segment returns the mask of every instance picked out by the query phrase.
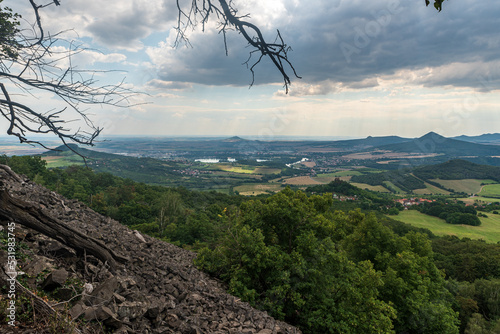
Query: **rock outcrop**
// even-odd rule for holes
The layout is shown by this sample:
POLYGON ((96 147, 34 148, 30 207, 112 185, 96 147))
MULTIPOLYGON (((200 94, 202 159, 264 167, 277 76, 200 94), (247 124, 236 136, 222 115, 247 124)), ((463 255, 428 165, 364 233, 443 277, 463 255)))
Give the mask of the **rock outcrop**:
MULTIPOLYGON (((22 271, 23 283, 29 290, 42 289, 51 293, 61 302, 48 305, 56 310, 66 307, 71 319, 86 319, 85 326, 76 328, 74 332, 99 332, 104 330, 117 333, 257 333, 261 334, 282 333, 300 333, 299 329, 274 319, 264 312, 254 309, 248 304, 226 293, 223 284, 196 269, 193 265, 194 253, 131 230, 116 221, 98 214, 78 201, 68 199, 33 183, 21 176, 13 174, 8 167, 0 166, 0 191, 12 201, 28 206, 34 215, 42 215, 87 239, 110 251, 111 257, 90 251, 80 245, 72 246, 72 241, 59 238, 24 226, 21 216, 11 210, 10 205, 0 201, 0 220, 4 230, 12 220, 16 225, 16 240, 28 246, 32 256, 18 263, 18 270, 22 271), (78 281, 81 291, 77 291, 66 283, 78 281), (112 267, 107 258, 115 260, 112 267)), ((3 267, 7 261, 6 252, 2 250, 0 254, 0 263, 3 267)), ((11 330, 8 325, 1 325, 0 330, 11 330)), ((16 329, 21 334, 24 329, 16 329)), ((34 333, 25 328, 26 333, 34 333)), ((2 275, 5 281, 5 270, 2 275)))

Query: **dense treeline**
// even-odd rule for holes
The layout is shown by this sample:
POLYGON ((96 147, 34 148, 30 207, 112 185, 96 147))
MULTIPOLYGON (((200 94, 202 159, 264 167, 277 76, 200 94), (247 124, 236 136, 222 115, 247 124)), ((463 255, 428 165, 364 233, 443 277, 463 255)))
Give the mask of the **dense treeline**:
POLYGON ((334 200, 327 189, 344 194, 370 196, 361 190, 341 182, 331 184, 313 194, 287 189, 272 196, 251 199, 212 192, 189 191, 183 188, 167 188, 142 184, 103 173, 95 173, 84 167, 47 170, 44 161, 36 157, 1 157, 0 163, 6 163, 19 172, 68 197, 84 201, 96 210, 151 235, 198 251, 196 265, 225 281, 232 293, 275 316, 298 326, 306 333, 499 333, 500 327, 500 245, 451 237, 437 238, 427 231, 420 232, 410 226, 395 222, 379 214, 363 213, 359 210, 337 210, 342 202, 334 200))
POLYGON ((425 166, 414 169, 414 174, 418 177, 426 180, 431 179, 460 180, 463 179, 488 179, 500 182, 500 167, 476 164, 465 160, 458 160, 451 160, 441 164, 425 166))
POLYGON ((475 208, 471 206, 467 206, 462 203, 446 203, 442 201, 434 201, 436 202, 426 203, 418 207, 418 210, 423 213, 443 219, 448 223, 453 224, 462 224, 474 226, 478 226, 482 223, 477 216, 477 212, 475 208))

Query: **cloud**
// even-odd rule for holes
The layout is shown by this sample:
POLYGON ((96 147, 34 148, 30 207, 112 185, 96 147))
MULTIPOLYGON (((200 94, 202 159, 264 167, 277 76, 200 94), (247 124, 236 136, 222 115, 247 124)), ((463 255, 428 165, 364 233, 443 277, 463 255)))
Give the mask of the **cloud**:
MULTIPOLYGON (((66 0, 59 6, 50 6, 41 10, 44 27, 52 33, 74 28, 73 36, 89 37, 103 47, 110 49, 122 49, 136 52, 144 47, 144 39, 157 31, 164 31, 173 26, 177 16, 176 2, 171 0, 136 0, 108 1, 104 3, 100 0, 88 0, 84 1, 66 0)), ((32 16, 29 9, 25 6, 23 11, 28 19, 32 16)))
MULTIPOLYGON (((420 76, 413 82, 428 86, 449 86, 482 88, 481 82, 473 77, 479 75, 489 78, 490 90, 499 88, 497 64, 500 60, 500 36, 497 32, 500 3, 494 1, 483 7, 471 0, 451 1, 441 13, 419 1, 385 0, 362 1, 294 0, 247 0, 235 3, 241 15, 249 13, 250 17, 244 19, 259 25, 267 41, 274 41, 277 28, 287 44, 293 48, 289 53, 289 59, 303 80, 294 79, 290 70, 296 96, 329 94, 337 92, 337 86, 347 89, 364 89, 377 86, 379 78, 403 79, 410 75, 420 76)), ((188 32, 192 48, 173 48, 177 13, 176 2, 171 0, 128 0, 103 3, 99 0, 76 1, 67 0, 60 6, 49 6, 42 11, 44 23, 48 31, 54 32, 74 27, 82 37, 87 37, 111 50, 120 49, 131 51, 145 50, 160 80, 219 86, 248 86, 254 78, 245 63, 251 50, 240 34, 230 31, 227 36, 228 57, 226 56, 223 36, 218 33, 216 18, 212 17, 203 33, 200 29, 188 32)), ((283 83, 281 75, 268 59, 263 59, 255 69, 255 85, 283 83)), ((116 54, 104 61, 123 61, 116 54)), ((21 13, 30 13, 25 4, 21 13)), ((258 59, 255 53, 249 64, 258 59)), ((189 6, 191 2, 187 1, 182 5, 189 6)))
POLYGON ((192 84, 190 83, 183 82, 165 81, 157 79, 153 79, 147 83, 147 86, 156 89, 170 90, 179 91, 188 89, 192 89, 192 84))
MULTIPOLYGON (((291 86, 289 91, 288 96, 293 97, 298 97, 316 95, 326 95, 332 93, 338 92, 342 90, 342 84, 329 81, 325 81, 320 83, 314 84, 308 84, 298 81, 291 86)), ((278 97, 284 97, 288 95, 284 92, 286 91, 278 90, 274 95, 278 97)))

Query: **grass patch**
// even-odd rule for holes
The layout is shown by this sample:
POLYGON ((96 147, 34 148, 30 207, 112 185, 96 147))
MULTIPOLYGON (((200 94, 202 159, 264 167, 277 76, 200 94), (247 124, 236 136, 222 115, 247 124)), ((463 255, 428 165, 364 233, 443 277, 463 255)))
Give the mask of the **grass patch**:
POLYGON ((484 239, 486 242, 495 243, 500 241, 500 215, 488 214, 488 218, 480 217, 481 222, 481 226, 454 225, 446 223, 445 221, 436 217, 426 215, 415 210, 406 210, 395 216, 390 216, 392 218, 417 227, 426 228, 430 230, 435 234, 440 236, 447 235, 454 235, 461 238, 465 237, 473 239, 484 239))
POLYGON ((472 179, 452 180, 447 180, 436 179, 430 180, 440 184, 444 187, 448 189, 452 189, 456 192, 462 192, 470 194, 474 194, 478 193, 481 189, 481 184, 487 184, 496 183, 495 181, 489 180, 472 179))
POLYGON ((380 185, 373 186, 368 184, 360 183, 350 183, 353 185, 361 189, 368 189, 368 190, 380 192, 385 193, 389 193, 390 191, 384 187, 380 185))
POLYGON ((331 173, 333 177, 342 177, 349 176, 362 175, 364 174, 358 171, 352 170, 348 170, 346 171, 341 171, 333 173, 331 173))
POLYGON ((41 158, 47 162, 47 168, 56 168, 67 167, 73 165, 85 165, 85 164, 82 158, 78 156, 41 156, 41 158))
POLYGON ((324 184, 315 180, 309 176, 297 176, 299 177, 294 177, 286 179, 285 179, 283 183, 287 185, 313 185, 324 184))
POLYGON ((472 197, 462 198, 456 199, 462 201, 467 204, 476 204, 474 203, 481 204, 486 204, 496 202, 500 202, 500 199, 496 198, 489 198, 483 197, 476 196, 472 197))
POLYGON ((438 194, 449 195, 450 193, 451 192, 439 188, 426 182, 424 182, 426 188, 412 190, 416 194, 422 195, 427 194, 438 194))
POLYGON ((478 194, 479 196, 484 197, 496 198, 500 198, 500 184, 491 184, 483 186, 482 190, 478 194))
POLYGON ((406 194, 406 191, 405 191, 398 187, 393 183, 389 181, 385 181, 383 182, 387 189, 393 189, 397 192, 401 194, 406 194))

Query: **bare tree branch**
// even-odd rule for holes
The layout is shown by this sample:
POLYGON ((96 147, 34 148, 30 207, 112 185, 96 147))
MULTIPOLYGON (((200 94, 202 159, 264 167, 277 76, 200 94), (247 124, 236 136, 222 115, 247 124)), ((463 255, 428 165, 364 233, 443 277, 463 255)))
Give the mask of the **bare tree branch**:
MULTIPOLYGON (((96 104, 117 107, 128 107, 132 105, 131 98, 138 94, 125 87, 123 80, 117 84, 101 85, 96 77, 112 71, 80 70, 73 66, 72 61, 74 57, 88 50, 80 45, 62 38, 63 31, 53 35, 45 33, 40 12, 44 7, 61 4, 56 0, 28 0, 33 10, 34 20, 31 24, 31 29, 23 30, 15 29, 10 37, 12 46, 8 46, 16 51, 8 54, 0 53, 0 113, 9 123, 8 134, 17 137, 21 143, 37 144, 47 148, 40 140, 29 139, 29 135, 40 134, 54 134, 66 145, 72 142, 84 145, 93 145, 102 128, 95 126, 87 113, 85 106, 96 104), (64 106, 51 110, 39 111, 39 106, 31 107, 23 96, 35 96, 37 92, 50 92, 64 106), (82 124, 83 128, 71 129, 71 119, 82 124), (15 100, 12 92, 17 92, 15 100), (67 116, 71 112, 73 119, 67 116)), ((11 21, 17 18, 11 15, 11 21)), ((13 26, 20 23, 12 22, 13 26)))
POLYGON ((254 69, 261 61, 265 57, 271 60, 273 64, 279 71, 283 79, 285 89, 287 94, 291 81, 290 76, 287 72, 291 71, 296 78, 301 78, 288 58, 288 52, 292 50, 284 41, 278 29, 276 38, 273 43, 268 43, 265 39, 260 29, 255 25, 244 20, 250 16, 248 15, 238 16, 238 12, 234 7, 231 0, 219 0, 215 2, 211 0, 191 0, 189 10, 184 10, 180 3, 180 0, 176 0, 178 11, 176 46, 181 42, 190 45, 187 35, 188 29, 192 29, 198 25, 204 30, 210 16, 215 16, 219 24, 219 33, 223 34, 226 56, 228 53, 228 49, 226 35, 228 31, 234 30, 239 32, 253 49, 249 54, 249 58, 244 62, 248 67, 252 74, 251 87, 255 81, 255 74, 254 69), (252 60, 253 54, 257 54, 256 60, 252 60))

